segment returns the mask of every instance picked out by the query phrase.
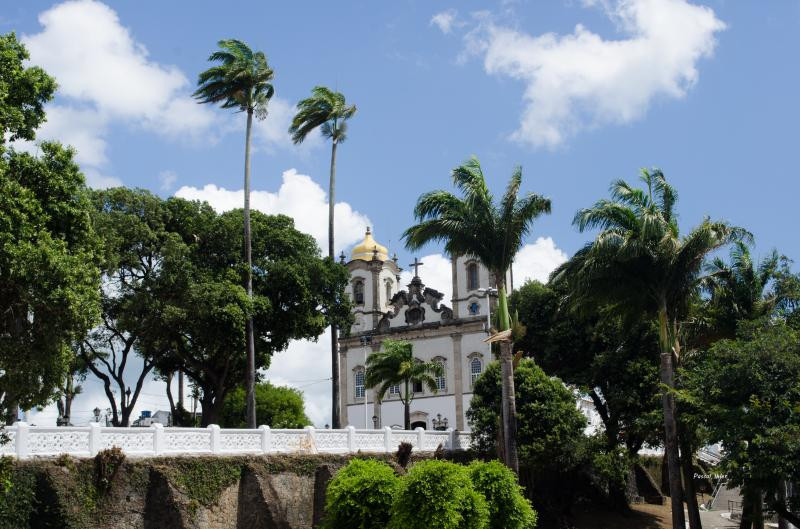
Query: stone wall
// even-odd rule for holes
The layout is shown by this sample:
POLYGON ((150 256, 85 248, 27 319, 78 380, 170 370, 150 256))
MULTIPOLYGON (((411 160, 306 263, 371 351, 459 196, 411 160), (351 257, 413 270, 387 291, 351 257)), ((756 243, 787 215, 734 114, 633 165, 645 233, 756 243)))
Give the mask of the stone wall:
MULTIPOLYGON (((12 471, 10 491, 0 494, 0 529, 48 528, 61 529, 309 529, 320 526, 327 480, 353 456, 319 455, 129 458, 122 461, 107 488, 101 487, 97 460, 66 457, 16 462, 12 471)), ((375 455, 380 458, 391 462, 391 456, 375 455)))

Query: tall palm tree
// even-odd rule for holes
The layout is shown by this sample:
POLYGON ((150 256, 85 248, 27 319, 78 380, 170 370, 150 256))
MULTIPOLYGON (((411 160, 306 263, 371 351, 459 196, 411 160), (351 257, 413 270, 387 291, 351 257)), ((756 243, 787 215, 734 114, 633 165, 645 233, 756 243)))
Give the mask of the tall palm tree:
MULTIPOLYGON (((303 100, 298 103, 298 111, 291 124, 289 131, 295 144, 302 143, 310 132, 320 127, 323 135, 332 141, 329 185, 328 240, 328 256, 334 260, 334 226, 335 180, 337 145, 346 140, 347 122, 356 112, 356 105, 347 105, 344 95, 322 86, 317 86, 312 91, 312 96, 303 100)), ((341 427, 339 403, 339 368, 337 327, 331 325, 332 387, 332 424, 335 429, 341 427)))
MULTIPOLYGON (((521 167, 515 168, 504 194, 497 205, 488 188, 478 159, 474 156, 452 171, 452 180, 462 196, 456 196, 446 191, 434 191, 421 195, 413 212, 418 223, 405 231, 403 236, 409 249, 415 250, 432 241, 443 242, 447 253, 453 258, 462 255, 476 258, 488 269, 499 292, 498 314, 501 332, 512 328, 508 311, 505 279, 515 257, 532 226, 534 220, 551 209, 550 199, 531 193, 518 197, 522 179, 521 167)), ((518 463, 516 441, 516 413, 513 374, 512 342, 508 339, 500 340, 502 384, 504 449, 507 465, 518 473, 518 463)))
POLYGON ((681 356, 680 327, 686 316, 691 301, 704 281, 703 265, 707 256, 727 244, 748 238, 749 234, 740 228, 707 219, 685 236, 680 236, 674 209, 678 195, 660 170, 643 170, 641 176, 645 189, 636 188, 621 180, 611 183, 611 200, 601 199, 593 207, 579 210, 573 222, 582 231, 598 228, 600 233, 554 273, 553 281, 566 281, 570 292, 568 301, 574 307, 593 308, 606 303, 622 314, 650 314, 658 321, 665 442, 672 509, 672 521, 674 529, 685 528, 675 415, 674 384, 675 367, 681 356))
POLYGON ((367 360, 367 367, 365 379, 365 386, 369 388, 379 387, 376 394, 376 401, 381 402, 391 387, 401 387, 400 398, 404 405, 404 429, 409 430, 411 425, 410 416, 410 406, 413 399, 413 385, 420 384, 425 386, 435 394, 438 390, 435 377, 443 376, 443 368, 441 364, 433 362, 422 362, 414 358, 411 342, 387 340, 383 342, 384 350, 370 355, 367 360))
MULTIPOLYGON (((274 74, 263 52, 254 52, 244 43, 235 39, 218 41, 219 50, 209 56, 209 61, 218 63, 200 74, 198 78, 198 88, 193 94, 199 103, 220 104, 222 108, 233 108, 246 113, 245 161, 244 168, 244 249, 246 265, 245 279, 247 294, 252 300, 252 253, 250 227, 250 149, 253 117, 262 120, 266 118, 268 103, 274 93, 274 88, 271 82, 274 74)), ((255 353, 254 334, 252 317, 248 316, 246 324, 247 362, 246 379, 246 415, 248 428, 256 428, 255 392, 255 353)))

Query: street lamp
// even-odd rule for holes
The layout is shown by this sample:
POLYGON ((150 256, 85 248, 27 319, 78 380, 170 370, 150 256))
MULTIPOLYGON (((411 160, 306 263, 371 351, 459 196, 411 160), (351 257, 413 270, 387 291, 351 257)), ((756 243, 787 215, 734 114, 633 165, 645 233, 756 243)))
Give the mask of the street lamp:
POLYGON ((99 407, 95 407, 93 411, 95 420, 95 422, 99 422, 101 410, 100 411, 99 407))
POLYGON ((477 291, 482 294, 485 294, 487 301, 487 317, 486 330, 487 334, 491 334, 491 322, 490 295, 496 295, 499 291, 495 288, 479 288, 477 291))
POLYGON ((378 429, 378 424, 379 418, 376 416, 378 415, 373 415, 372 419, 373 423, 374 429, 378 429))
POLYGON ((448 419, 446 418, 442 419, 441 414, 437 414, 436 418, 433 418, 431 422, 434 430, 442 431, 448 429, 448 419))

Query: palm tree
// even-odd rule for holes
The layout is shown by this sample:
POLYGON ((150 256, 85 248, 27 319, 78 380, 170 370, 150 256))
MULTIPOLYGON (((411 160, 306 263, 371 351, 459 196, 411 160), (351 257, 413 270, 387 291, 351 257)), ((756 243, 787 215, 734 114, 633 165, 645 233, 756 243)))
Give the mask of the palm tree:
POLYGON ((410 431, 410 406, 413 399, 413 385, 420 384, 425 386, 434 393, 438 393, 438 389, 435 377, 443 377, 443 368, 441 364, 434 362, 424 362, 414 359, 411 342, 387 340, 383 342, 384 350, 370 355, 367 360, 367 367, 365 381, 365 386, 369 388, 377 387, 376 402, 381 402, 391 387, 402 387, 400 398, 404 405, 404 428, 410 431))
MULTIPOLYGON (((534 220, 551 209, 551 200, 532 193, 518 197, 522 179, 521 167, 515 169, 503 196, 498 205, 488 188, 478 158, 473 157, 453 170, 451 178, 463 197, 442 190, 425 193, 419 198, 414 211, 418 223, 405 231, 403 236, 409 249, 415 250, 432 241, 444 242, 446 252, 454 259, 460 255, 474 257, 487 267, 499 292, 499 305, 498 314, 501 332, 512 328, 508 311, 505 279, 514 259, 531 227, 534 220)), ((516 413, 513 374, 512 342, 503 338, 500 342, 501 355, 504 449, 508 466, 518 473, 518 462, 516 444, 516 413)))
MULTIPOLYGON (((266 119, 268 102, 275 92, 272 83, 273 73, 263 52, 254 52, 244 43, 235 39, 228 39, 217 42, 220 49, 209 56, 209 61, 220 63, 201 73, 198 78, 198 88, 193 94, 199 103, 221 104, 222 108, 233 108, 247 114, 245 146, 244 189, 244 249, 246 265, 245 279, 247 295, 252 299, 252 255, 250 228, 250 151, 253 116, 261 120, 266 119)), ((247 360, 246 381, 246 414, 248 427, 256 428, 255 401, 255 351, 254 334, 252 317, 248 316, 246 324, 247 360)))
POLYGON ((748 238, 749 234, 740 228, 706 219, 687 235, 681 238, 674 210, 678 195, 660 170, 643 170, 641 177, 645 189, 636 188, 621 180, 611 183, 611 200, 601 199, 591 208, 578 210, 573 223, 582 231, 599 227, 600 233, 553 274, 553 281, 565 281, 570 292, 568 302, 574 307, 590 310, 606 303, 623 315, 650 314, 658 321, 665 441, 672 508, 672 521, 674 529, 685 528, 676 426, 674 384, 675 367, 681 356, 680 331, 691 301, 704 281, 702 273, 706 256, 729 243, 748 238))
MULTIPOLYGON (((346 140, 347 122, 356 112, 356 105, 347 105, 344 95, 322 86, 317 86, 312 91, 312 96, 303 100, 298 103, 298 111, 293 120, 289 130, 295 144, 301 143, 311 131, 320 126, 323 136, 330 138, 332 143, 329 184, 328 241, 328 256, 334 260, 334 216, 335 194, 335 177, 337 145, 346 140)), ((339 403, 339 368, 337 327, 331 325, 332 387, 332 424, 335 429, 341 427, 339 403)))
POLYGON ((770 285, 779 278, 782 267, 786 266, 786 259, 782 257, 774 250, 758 264, 754 263, 747 245, 738 240, 730 250, 729 264, 718 257, 712 260, 706 267, 707 279, 703 286, 710 295, 707 307, 712 314, 714 322, 715 338, 734 338, 738 321, 753 320, 770 314, 781 301, 781 294, 775 289, 769 289, 770 285))

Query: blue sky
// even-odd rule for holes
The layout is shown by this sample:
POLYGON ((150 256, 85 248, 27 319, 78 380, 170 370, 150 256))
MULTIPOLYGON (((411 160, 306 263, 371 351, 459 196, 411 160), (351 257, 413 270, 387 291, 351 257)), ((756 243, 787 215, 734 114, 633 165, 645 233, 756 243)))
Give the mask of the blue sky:
MULTIPOLYGON (((209 200, 218 208, 235 207, 241 187, 244 125, 243 116, 192 104, 188 97, 217 40, 234 36, 265 52, 275 72, 276 97, 271 114, 256 132, 252 189, 265 193, 254 200, 266 210, 289 212, 324 245, 324 209, 330 146, 315 138, 298 149, 284 135, 294 104, 318 83, 339 89, 359 108, 338 158, 337 211, 342 247, 357 241, 366 225, 406 263, 413 257, 398 244, 402 231, 412 223, 412 207, 421 192, 450 186, 448 171, 473 153, 481 159, 491 186, 500 193, 515 164, 523 165, 525 189, 551 197, 554 212, 536 223, 518 275, 540 276, 588 240, 570 225, 576 210, 605 195, 612 178, 636 179, 640 167, 660 166, 680 192, 679 212, 684 231, 708 215, 746 227, 755 234, 757 256, 775 248, 791 257, 800 257, 796 226, 797 169, 800 67, 800 2, 794 0, 757 2, 658 0, 566 0, 562 2, 319 2, 313 6, 259 2, 166 2, 57 3, 30 0, 5 4, 0 31, 16 31, 30 46, 33 60, 55 74, 62 86, 43 133, 76 144, 83 169, 93 185, 121 184, 209 200)), ((443 281, 446 265, 431 246, 427 282, 443 281)), ((325 416, 324 399, 316 397, 315 423, 325 416)), ((285 365, 281 379, 289 381, 297 365, 285 365)), ((311 393, 326 394, 325 383, 311 387, 311 393)))

